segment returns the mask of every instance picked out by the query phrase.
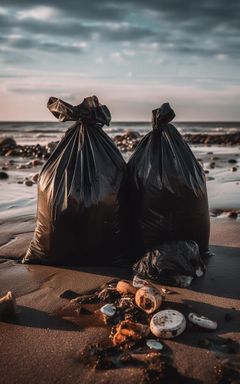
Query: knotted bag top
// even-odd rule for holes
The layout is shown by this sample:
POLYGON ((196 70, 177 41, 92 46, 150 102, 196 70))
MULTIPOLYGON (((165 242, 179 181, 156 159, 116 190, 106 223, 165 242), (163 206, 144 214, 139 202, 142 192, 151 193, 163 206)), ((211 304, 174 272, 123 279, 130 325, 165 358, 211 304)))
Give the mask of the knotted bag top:
POLYGON ((161 107, 156 109, 152 111, 152 125, 153 129, 160 129, 165 125, 169 124, 174 118, 175 117, 175 113, 172 108, 171 108, 169 103, 163 103, 161 107))
POLYGON ((86 124, 91 125, 97 125, 102 127, 105 125, 109 126, 111 119, 111 115, 109 110, 106 105, 101 105, 97 97, 93 96, 85 98, 81 104, 74 106, 58 98, 51 96, 48 101, 47 106, 50 111, 58 120, 62 122, 69 121, 79 121, 86 124))

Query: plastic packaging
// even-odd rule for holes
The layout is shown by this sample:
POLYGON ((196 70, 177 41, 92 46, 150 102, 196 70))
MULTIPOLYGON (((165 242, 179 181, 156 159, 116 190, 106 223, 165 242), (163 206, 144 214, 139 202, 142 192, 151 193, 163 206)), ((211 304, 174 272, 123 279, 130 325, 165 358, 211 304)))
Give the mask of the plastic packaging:
POLYGON ((96 96, 86 98, 79 106, 74 106, 54 97, 50 97, 48 104, 49 110, 61 121, 76 120, 75 124, 67 130, 65 135, 43 167, 39 176, 38 191, 37 222, 34 237, 24 258, 23 262, 47 263, 54 264, 58 263, 86 265, 113 264, 115 258, 121 261, 124 245, 121 229, 125 211, 125 195, 126 165, 121 154, 113 142, 101 128, 105 125, 109 125, 111 118, 110 112, 106 106, 100 104, 96 96))
POLYGON ((153 129, 140 142, 128 163, 128 174, 129 196, 131 200, 132 213, 133 217, 132 228, 135 228, 134 239, 135 255, 141 255, 148 249, 152 249, 164 241, 175 240, 194 240, 198 245, 202 255, 208 252, 209 230, 210 230, 207 192, 204 171, 189 147, 175 127, 169 123, 174 118, 175 114, 168 103, 164 103, 161 107, 152 111, 153 117, 152 121, 153 129))
POLYGON ((180 276, 191 277, 198 277, 200 269, 204 272, 204 266, 199 253, 198 245, 193 241, 174 241, 163 243, 153 250, 146 253, 144 257, 134 264, 133 269, 136 274, 144 278, 149 278, 153 280, 158 280, 162 278, 176 280, 176 284, 181 286, 180 281, 177 284, 177 280, 179 280, 180 276))

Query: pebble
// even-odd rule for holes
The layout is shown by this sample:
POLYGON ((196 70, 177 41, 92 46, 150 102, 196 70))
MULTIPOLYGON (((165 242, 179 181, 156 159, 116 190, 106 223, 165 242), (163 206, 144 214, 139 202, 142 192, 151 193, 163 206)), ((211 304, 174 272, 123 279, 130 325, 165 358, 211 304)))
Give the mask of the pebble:
POLYGON ((32 181, 35 183, 39 182, 38 181, 39 175, 38 173, 32 176, 32 181))
POLYGON ((228 211, 227 217, 235 219, 238 217, 238 213, 235 211, 230 211, 229 213, 228 211))
POLYGON ((38 159, 33 159, 35 160, 31 160, 33 161, 31 162, 34 167, 37 166, 41 165, 44 163, 42 161, 38 159))
POLYGON ((235 164, 237 163, 237 160, 235 159, 230 159, 229 158, 228 163, 235 164))
POLYGON ((238 168, 234 166, 235 167, 231 167, 230 169, 232 172, 236 172, 238 169, 238 168))
POLYGON ((9 175, 5 172, 0 172, 0 179, 2 180, 10 178, 9 177, 9 175))
POLYGON ((29 179, 28 179, 24 181, 24 184, 27 186, 32 186, 34 183, 29 179))
POLYGON ((208 166, 209 169, 214 169, 216 165, 216 163, 214 162, 210 162, 208 166))

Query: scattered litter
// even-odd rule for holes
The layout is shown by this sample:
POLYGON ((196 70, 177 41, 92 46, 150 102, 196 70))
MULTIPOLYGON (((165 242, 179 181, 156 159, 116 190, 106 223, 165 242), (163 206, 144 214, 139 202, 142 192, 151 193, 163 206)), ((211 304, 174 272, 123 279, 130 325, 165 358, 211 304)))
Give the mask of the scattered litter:
POLYGON ((195 272, 196 276, 199 277, 203 276, 204 274, 204 272, 202 268, 200 266, 195 272))
POLYGON ((110 317, 114 316, 116 312, 116 307, 112 304, 108 304, 104 305, 104 306, 100 308, 100 310, 105 316, 110 317))
POLYGON ((19 312, 16 305, 16 300, 14 295, 10 290, 6 295, 0 298, 0 317, 4 317, 13 316, 17 315, 19 312))
POLYGON ((150 327, 151 331, 156 337, 167 338, 171 338, 175 337, 179 335, 185 330, 186 326, 186 321, 184 316, 179 312, 175 310, 169 309, 167 310, 163 310, 156 313, 152 318, 150 323, 150 327))
POLYGON ((135 301, 138 307, 139 307, 145 311, 146 313, 150 314, 157 310, 160 306, 162 302, 162 297, 158 289, 152 286, 144 286, 137 290, 135 297, 135 301))
POLYGON ((150 349, 161 350, 162 350, 164 346, 163 345, 163 344, 158 341, 154 339, 148 339, 146 340, 146 344, 150 349))
POLYGON ((128 320, 124 320, 114 327, 113 331, 110 336, 112 337, 112 341, 114 346, 126 344, 127 342, 134 341, 138 341, 148 336, 149 332, 149 327, 140 323, 138 323, 128 320))
POLYGON ((210 330, 214 330, 217 329, 217 324, 216 322, 209 319, 203 316, 199 315, 195 313, 189 313, 188 318, 189 321, 194 324, 200 327, 205 328, 210 330))
POLYGON ((127 295, 130 294, 135 295, 136 291, 136 288, 132 286, 129 282, 121 280, 122 281, 119 281, 116 287, 116 289, 119 293, 123 295, 127 295))
POLYGON ((120 293, 115 289, 117 288, 112 288, 108 287, 103 289, 99 292, 98 293, 98 297, 101 302, 112 302, 120 298, 121 297, 120 293))
POLYGON ((145 280, 136 275, 133 278, 133 287, 140 288, 146 285, 149 285, 149 283, 145 280))

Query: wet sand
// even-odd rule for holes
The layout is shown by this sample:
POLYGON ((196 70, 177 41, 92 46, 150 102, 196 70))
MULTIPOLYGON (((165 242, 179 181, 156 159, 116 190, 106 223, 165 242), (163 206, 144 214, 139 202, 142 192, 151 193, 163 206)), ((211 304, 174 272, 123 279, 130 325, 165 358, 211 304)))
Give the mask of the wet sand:
MULTIPOLYGON (((0 383, 71 383, 75 382, 88 383, 140 383, 144 368, 130 367, 106 370, 96 370, 82 365, 79 361, 79 354, 87 344, 108 340, 109 328, 103 324, 95 324, 91 320, 75 325, 52 314, 68 301, 59 297, 68 288, 78 293, 84 293, 96 288, 113 277, 123 278, 131 278, 131 273, 124 269, 104 268, 60 268, 36 265, 23 265, 16 262, 23 255, 31 239, 35 221, 31 215, 23 218, 11 218, 3 223, 0 239, 0 291, 1 295, 11 290, 15 293, 21 313, 14 319, 0 321, 0 383)), ((198 344, 202 340, 213 336, 216 342, 229 338, 240 343, 240 289, 239 280, 240 248, 240 222, 229 218, 212 218, 211 235, 211 249, 216 255, 209 259, 207 272, 204 277, 195 280, 189 289, 173 288, 174 293, 167 295, 165 306, 185 311, 190 309, 217 321, 219 325, 217 331, 188 330, 176 339, 163 341, 165 351, 171 355, 174 364, 180 373, 191 379, 193 383, 217 383, 213 367, 223 358, 235 359, 236 353, 223 353, 198 344)))

